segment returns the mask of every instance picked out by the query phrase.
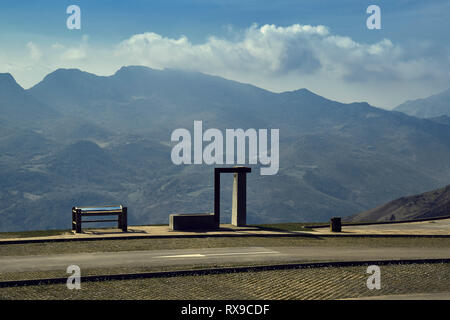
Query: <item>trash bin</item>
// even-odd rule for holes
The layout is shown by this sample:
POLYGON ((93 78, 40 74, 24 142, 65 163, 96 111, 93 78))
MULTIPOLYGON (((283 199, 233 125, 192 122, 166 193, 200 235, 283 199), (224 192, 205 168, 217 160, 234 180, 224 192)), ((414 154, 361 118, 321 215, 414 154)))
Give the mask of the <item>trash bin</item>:
POLYGON ((341 232, 341 217, 332 217, 330 221, 330 228, 331 232, 341 232))

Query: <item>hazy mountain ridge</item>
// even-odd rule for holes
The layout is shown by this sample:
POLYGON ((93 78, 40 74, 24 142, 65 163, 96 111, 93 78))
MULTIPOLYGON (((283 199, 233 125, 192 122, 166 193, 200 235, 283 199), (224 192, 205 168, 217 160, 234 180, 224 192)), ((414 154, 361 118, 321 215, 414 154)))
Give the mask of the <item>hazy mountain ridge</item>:
POLYGON ((422 118, 430 118, 437 117, 445 115, 450 116, 450 88, 444 91, 426 98, 407 101, 394 108, 395 111, 403 112, 410 115, 422 118))
MULTIPOLYGON (((153 70, 143 67, 124 67, 109 77, 101 77, 77 70, 57 70, 31 89, 20 91, 36 105, 56 111, 54 116, 44 117, 29 128, 13 118, 0 115, 0 123, 5 124, 0 130, 0 174, 8 178, 0 185, 0 198, 6 205, 0 209, 0 230, 33 229, 37 225, 43 228, 68 228, 70 224, 70 208, 74 205, 91 205, 119 203, 129 206, 130 223, 167 223, 169 214, 179 212, 212 212, 212 193, 213 165, 174 166, 170 158, 170 135, 173 130, 182 127, 192 131, 193 120, 203 120, 203 128, 280 128, 280 172, 274 176, 260 176, 258 166, 254 166, 248 182, 249 223, 296 221, 323 221, 334 215, 348 216, 372 208, 402 195, 418 193, 448 184, 450 176, 450 127, 444 123, 411 117, 399 112, 392 112, 373 107, 364 102, 344 104, 324 98, 305 89, 277 94, 249 85, 196 73, 171 70, 153 70), (26 131, 35 141, 32 149, 13 141, 27 141, 20 136, 26 131)), ((224 177, 223 215, 229 218, 231 205, 231 177, 224 177)), ((12 103, 17 97, 11 96, 8 101, 12 103)), ((6 107, 3 99, 0 108, 6 107)))
POLYGON ((378 207, 361 213, 349 219, 353 222, 370 221, 376 221, 380 222, 385 221, 408 220, 417 219, 430 218, 450 215, 450 185, 446 186, 446 187, 424 193, 400 198, 378 207))
POLYGON ((10 74, 0 74, 0 102, 2 115, 1 118, 8 122, 18 125, 32 125, 42 120, 52 119, 58 116, 57 112, 46 104, 41 103, 35 99, 25 90, 20 86, 10 74))

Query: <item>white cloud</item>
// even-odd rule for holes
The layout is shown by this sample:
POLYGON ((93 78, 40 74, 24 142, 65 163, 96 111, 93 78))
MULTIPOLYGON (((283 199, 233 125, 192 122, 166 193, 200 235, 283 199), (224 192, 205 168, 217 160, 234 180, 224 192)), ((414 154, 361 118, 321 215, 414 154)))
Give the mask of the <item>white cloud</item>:
POLYGON ((69 48, 61 55, 61 59, 64 60, 77 60, 85 58, 87 54, 86 53, 86 49, 84 48, 69 48))
POLYGON ((42 56, 42 52, 41 51, 38 47, 37 45, 30 41, 31 42, 28 42, 26 46, 29 51, 30 58, 35 61, 39 61, 40 60, 42 56))
MULTIPOLYGON (((60 56, 62 60, 79 60, 83 59, 87 57, 88 43, 89 37, 88 35, 84 35, 83 34, 81 43, 76 47, 70 47, 65 50, 60 56)), ((65 49, 65 47, 63 46, 54 46, 55 49, 65 49)))
POLYGON ((152 32, 134 35, 120 44, 116 51, 116 56, 123 58, 130 64, 138 64, 156 68, 178 68, 189 69, 216 74, 233 74, 238 77, 251 72, 263 75, 284 75, 295 72, 299 77, 314 74, 327 73, 327 77, 349 81, 371 81, 375 79, 388 79, 415 80, 436 75, 437 66, 421 57, 407 57, 401 47, 394 45, 388 38, 373 44, 358 43, 350 38, 331 34, 326 26, 294 25, 283 27, 273 25, 251 26, 241 40, 235 41, 211 37, 205 43, 193 45, 185 35, 177 39, 167 38, 152 32))
POLYGON ((135 35, 119 44, 116 55, 125 59, 132 64, 142 64, 156 68, 178 68, 191 69, 204 72, 215 73, 234 70, 238 72, 257 72, 262 74, 294 71, 288 68, 293 67, 308 72, 318 65, 308 44, 308 39, 328 34, 328 30, 323 26, 314 27, 310 26, 293 25, 285 28, 272 25, 265 25, 259 28, 255 24, 246 31, 242 40, 232 41, 211 36, 204 44, 193 45, 185 35, 177 39, 166 38, 151 32, 135 35), (294 61, 293 57, 299 58, 304 60, 294 61), (288 65, 292 62, 297 64, 292 66, 288 65))

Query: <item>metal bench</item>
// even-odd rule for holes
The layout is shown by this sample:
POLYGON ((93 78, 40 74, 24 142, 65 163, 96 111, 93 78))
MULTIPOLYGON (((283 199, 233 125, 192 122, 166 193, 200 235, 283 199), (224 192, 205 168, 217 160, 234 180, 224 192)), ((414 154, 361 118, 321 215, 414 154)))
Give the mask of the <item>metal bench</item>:
POLYGON ((127 207, 119 206, 110 206, 88 207, 72 207, 72 229, 77 233, 82 233, 82 223, 110 222, 118 222, 118 228, 123 230, 122 231, 127 233, 127 207), (87 220, 82 220, 82 217, 97 216, 103 216, 117 215, 117 219, 87 220))

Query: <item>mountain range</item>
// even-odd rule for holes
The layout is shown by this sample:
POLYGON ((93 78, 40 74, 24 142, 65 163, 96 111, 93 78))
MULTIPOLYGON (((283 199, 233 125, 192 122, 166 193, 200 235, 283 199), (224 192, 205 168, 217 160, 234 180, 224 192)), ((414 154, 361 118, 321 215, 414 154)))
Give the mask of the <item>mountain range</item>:
MULTIPOLYGON (((179 127, 193 131, 193 120, 202 120, 204 128, 261 129, 276 128, 280 130, 280 171, 274 176, 261 176, 256 164, 248 178, 248 223, 327 221, 332 216, 351 216, 407 194, 415 194, 447 185, 450 178, 450 125, 445 119, 422 119, 399 112, 380 109, 363 102, 344 104, 324 98, 306 89, 280 93, 273 93, 254 86, 199 73, 174 70, 155 70, 138 66, 122 67, 112 76, 100 76, 74 69, 59 69, 49 74, 40 82, 28 90, 21 88, 9 74, 0 74, 0 231, 70 228, 70 210, 72 206, 115 204, 127 205, 131 224, 151 224, 168 223, 168 215, 174 213, 211 212, 213 208, 213 165, 174 165, 171 161, 171 133, 179 127)), ((232 177, 224 176, 222 196, 223 222, 230 222, 232 177)))

